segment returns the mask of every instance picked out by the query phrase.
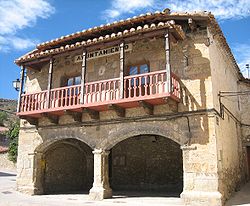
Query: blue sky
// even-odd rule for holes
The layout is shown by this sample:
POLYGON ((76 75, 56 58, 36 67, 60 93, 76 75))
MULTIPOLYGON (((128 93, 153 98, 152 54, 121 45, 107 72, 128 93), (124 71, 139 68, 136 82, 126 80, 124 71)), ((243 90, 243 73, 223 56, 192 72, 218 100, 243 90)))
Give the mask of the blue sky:
POLYGON ((17 99, 17 93, 12 87, 12 80, 18 78, 20 69, 13 63, 16 58, 29 51, 35 48, 36 44, 78 31, 117 20, 123 19, 151 11, 162 10, 169 7, 173 11, 211 11, 216 17, 238 62, 244 74, 245 63, 250 63, 250 4, 249 0, 148 0, 0 0, 0 98, 4 98, 17 99))

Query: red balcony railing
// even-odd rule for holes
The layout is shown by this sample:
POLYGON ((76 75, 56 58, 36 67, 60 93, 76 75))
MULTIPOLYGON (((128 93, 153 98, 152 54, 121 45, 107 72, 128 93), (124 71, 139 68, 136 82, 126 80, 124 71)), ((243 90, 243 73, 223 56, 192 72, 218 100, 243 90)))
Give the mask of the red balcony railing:
POLYGON ((91 104, 99 102, 107 102, 120 99, 119 98, 119 88, 120 80, 119 78, 116 78, 107 80, 93 82, 87 83, 85 84, 84 103, 85 104, 91 104))
POLYGON ((120 99, 120 79, 118 78, 87 83, 85 84, 84 99, 84 104, 80 104, 81 85, 77 85, 58 88, 50 90, 49 101, 47 101, 48 95, 47 90, 30 94, 23 94, 21 98, 20 115, 25 114, 45 111, 62 110, 73 108, 89 107, 108 104, 116 104, 143 100, 147 100, 168 97, 169 96, 177 101, 180 99, 180 84, 178 78, 175 74, 171 73, 172 88, 170 93, 167 92, 166 77, 166 70, 162 71, 159 71, 124 77, 124 97, 120 99))

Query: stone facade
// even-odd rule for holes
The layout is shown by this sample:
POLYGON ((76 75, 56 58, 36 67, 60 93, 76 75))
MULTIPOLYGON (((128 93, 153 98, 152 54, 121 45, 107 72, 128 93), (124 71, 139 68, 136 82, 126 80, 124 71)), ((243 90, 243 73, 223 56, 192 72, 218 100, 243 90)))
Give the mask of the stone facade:
MULTIPOLYGON (((31 194, 41 194, 55 192, 90 189, 90 198, 99 200, 112 197, 112 189, 159 189, 167 193, 177 191, 181 192, 181 197, 187 205, 204 205, 221 206, 230 196, 249 176, 246 163, 246 145, 249 145, 249 128, 241 123, 249 124, 249 115, 248 100, 246 96, 228 98, 218 97, 219 91, 233 91, 237 92, 249 90, 249 82, 239 82, 239 75, 236 67, 231 58, 227 56, 225 50, 220 44, 221 40, 214 35, 214 30, 207 25, 199 30, 186 32, 186 38, 182 41, 175 42, 171 41, 170 59, 172 71, 180 78, 182 89, 181 101, 179 103, 169 100, 165 104, 154 106, 153 115, 149 115, 142 107, 127 108, 124 117, 119 117, 115 111, 110 110, 99 112, 100 119, 94 121, 87 112, 83 112, 80 122, 74 120, 71 115, 65 114, 59 117, 58 124, 52 123, 46 115, 39 119, 37 126, 31 125, 27 120, 22 120, 19 141, 19 145, 17 186, 19 191, 31 194)), ((156 37, 132 42, 132 50, 125 53, 125 70, 131 65, 142 63, 148 63, 151 72, 165 69, 164 37, 156 37)), ((119 53, 87 61, 86 82, 110 79, 119 77, 119 53)), ((77 50, 55 57, 52 88, 65 86, 65 80, 70 77, 81 75, 81 63, 74 63, 74 57, 82 52, 77 50)), ((26 92, 38 92, 47 89, 49 64, 43 64, 41 71, 27 70, 26 92)))

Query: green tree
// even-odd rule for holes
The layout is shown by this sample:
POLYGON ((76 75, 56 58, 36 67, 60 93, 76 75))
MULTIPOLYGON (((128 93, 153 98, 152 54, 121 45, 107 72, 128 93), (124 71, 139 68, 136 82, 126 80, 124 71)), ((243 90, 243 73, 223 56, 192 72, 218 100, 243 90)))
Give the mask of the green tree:
POLYGON ((9 147, 8 154, 9 159, 15 163, 16 163, 17 159, 18 151, 18 140, 20 125, 19 121, 17 122, 15 122, 11 124, 7 133, 6 134, 7 138, 8 137, 10 141, 9 147))
POLYGON ((6 121, 8 117, 7 118, 7 113, 2 111, 0 111, 0 125, 3 126, 4 126, 4 121, 6 121))

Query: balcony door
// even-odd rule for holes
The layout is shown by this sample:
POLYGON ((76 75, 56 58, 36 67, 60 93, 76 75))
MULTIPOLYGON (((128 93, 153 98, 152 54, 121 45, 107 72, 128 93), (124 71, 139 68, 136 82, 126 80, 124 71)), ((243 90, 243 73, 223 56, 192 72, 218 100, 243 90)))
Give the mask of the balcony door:
POLYGON ((149 68, 148 64, 144 63, 144 64, 133 65, 128 67, 128 76, 132 76, 131 78, 127 78, 125 83, 126 85, 126 95, 124 95, 128 98, 132 97, 130 98, 136 97, 143 96, 147 93, 148 95, 148 89, 146 89, 149 82, 148 77, 144 76, 142 76, 140 74, 148 73, 149 72, 149 68), (136 77, 135 75, 140 75, 140 76, 136 77))
POLYGON ((68 78, 67 81, 67 85, 65 86, 70 86, 77 85, 81 84, 81 76, 76 76, 74 77, 68 78))
POLYGON ((75 76, 73 77, 67 78, 66 85, 68 88, 66 89, 64 94, 65 98, 64 105, 66 106, 77 105, 79 102, 80 96, 79 98, 80 92, 80 87, 73 87, 81 84, 81 76, 75 76))

